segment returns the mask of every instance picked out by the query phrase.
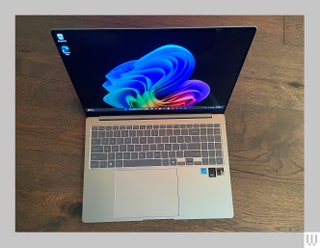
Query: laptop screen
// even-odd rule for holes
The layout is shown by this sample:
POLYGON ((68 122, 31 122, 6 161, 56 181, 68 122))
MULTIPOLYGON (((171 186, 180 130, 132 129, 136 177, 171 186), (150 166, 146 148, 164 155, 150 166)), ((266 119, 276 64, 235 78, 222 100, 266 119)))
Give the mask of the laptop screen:
POLYGON ((52 30, 52 36, 85 112, 89 116, 101 115, 171 113, 196 113, 200 112, 223 113, 226 107, 244 62, 255 33, 256 27, 206 27, 204 28, 154 28, 110 29, 58 29, 52 30))

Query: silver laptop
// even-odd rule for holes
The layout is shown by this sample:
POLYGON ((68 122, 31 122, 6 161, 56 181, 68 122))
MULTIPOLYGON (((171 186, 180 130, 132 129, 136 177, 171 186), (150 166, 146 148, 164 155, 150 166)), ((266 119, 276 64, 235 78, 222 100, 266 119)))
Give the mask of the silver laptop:
POLYGON ((130 221, 137 221, 151 219, 205 219, 230 218, 234 216, 225 118, 224 113, 256 31, 256 26, 240 27, 155 28, 105 29, 55 29, 51 31, 53 39, 81 103, 86 117, 83 200, 82 219, 84 223, 130 221))

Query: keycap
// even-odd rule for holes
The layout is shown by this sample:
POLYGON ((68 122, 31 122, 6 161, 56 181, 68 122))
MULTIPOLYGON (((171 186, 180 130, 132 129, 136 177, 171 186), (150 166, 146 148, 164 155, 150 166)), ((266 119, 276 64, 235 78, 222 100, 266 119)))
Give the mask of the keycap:
POLYGON ((91 151, 94 152, 103 152, 103 146, 92 146, 91 151))
POLYGON ((148 166, 161 166, 161 160, 159 159, 144 159, 142 160, 125 160, 123 161, 124 167, 131 167, 148 166))
POLYGON ((91 157, 92 160, 106 160, 107 158, 107 154, 92 154, 91 157))
POLYGON ((201 157, 201 152, 199 151, 185 151, 184 154, 185 157, 201 157))

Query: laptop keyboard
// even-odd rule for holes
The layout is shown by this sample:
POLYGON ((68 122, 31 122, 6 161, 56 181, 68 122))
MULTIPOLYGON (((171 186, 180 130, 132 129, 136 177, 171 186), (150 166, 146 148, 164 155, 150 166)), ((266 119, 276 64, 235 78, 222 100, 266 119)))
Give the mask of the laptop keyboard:
POLYGON ((137 167, 142 166, 182 166, 205 165, 223 165, 223 159, 221 129, 219 123, 205 123, 201 124, 195 124, 141 125, 101 126, 92 126, 91 155, 91 168, 137 167))

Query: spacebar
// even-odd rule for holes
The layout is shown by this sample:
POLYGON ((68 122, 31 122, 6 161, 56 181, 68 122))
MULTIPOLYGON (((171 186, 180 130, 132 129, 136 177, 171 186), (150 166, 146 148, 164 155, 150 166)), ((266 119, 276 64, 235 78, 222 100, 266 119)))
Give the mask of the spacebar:
POLYGON ((133 167, 150 166, 161 166, 161 160, 159 159, 145 159, 141 160, 124 160, 124 167, 133 167))

